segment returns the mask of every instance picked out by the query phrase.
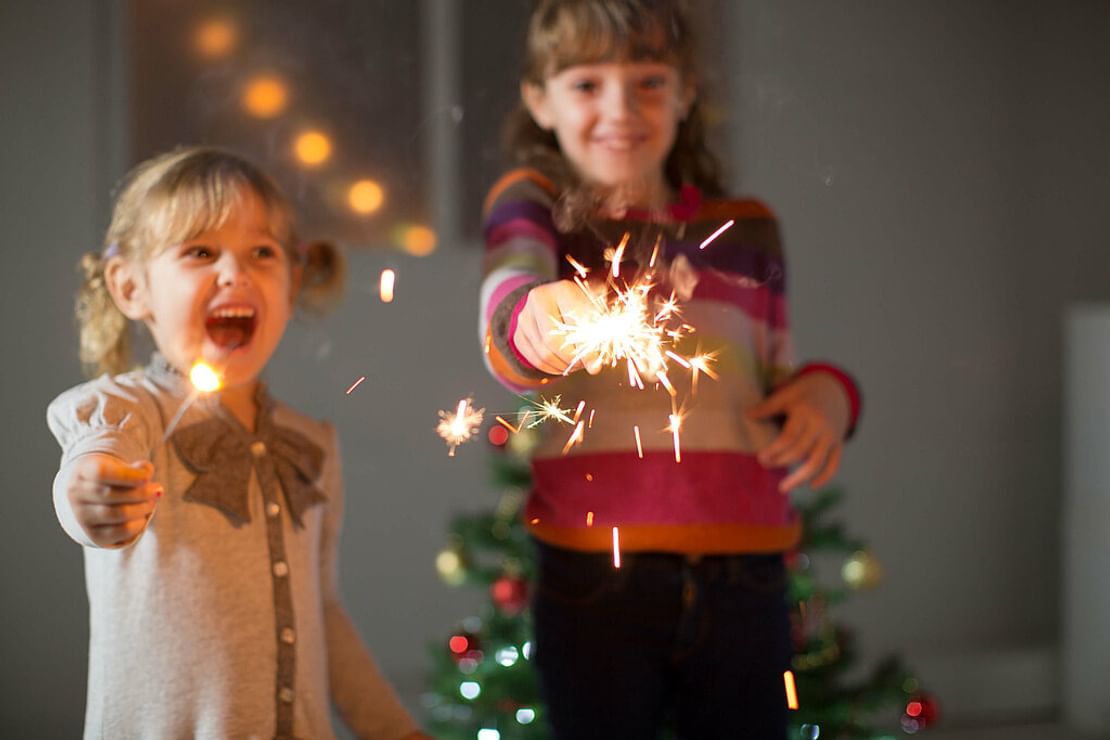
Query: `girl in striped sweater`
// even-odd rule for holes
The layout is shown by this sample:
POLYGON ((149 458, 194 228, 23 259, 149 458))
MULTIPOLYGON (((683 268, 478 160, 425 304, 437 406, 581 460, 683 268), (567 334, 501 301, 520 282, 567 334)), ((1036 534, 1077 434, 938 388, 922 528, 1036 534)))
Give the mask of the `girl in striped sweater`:
POLYGON ((782 554, 797 544, 801 528, 787 493, 804 482, 816 488, 830 479, 839 465, 842 444, 859 416, 859 390, 846 374, 827 362, 794 367, 786 307, 784 264, 776 218, 759 200, 724 197, 716 161, 705 144, 689 20, 682 0, 539 0, 530 20, 520 106, 508 123, 508 144, 520 166, 501 177, 486 198, 481 330, 487 364, 495 377, 515 392, 542 389, 572 405, 583 399, 596 413, 582 442, 565 450, 567 427, 548 429, 533 455, 533 487, 524 513, 540 553, 534 605, 536 656, 550 726, 557 738, 653 738, 669 723, 682 738, 782 738, 788 722, 783 677, 791 655, 782 554), (659 290, 681 296, 682 321, 696 328, 679 350, 713 352, 715 380, 671 377, 682 399, 681 456, 668 422, 674 410, 669 393, 631 387, 623 365, 610 368, 589 355, 577 362, 556 328, 589 312, 588 300, 573 279, 577 263, 600 275, 614 245, 628 244, 621 272, 644 268, 657 243, 659 290), (619 533, 620 568, 613 565, 614 532, 619 533), (703 249, 701 245, 730 220, 734 224, 703 249))

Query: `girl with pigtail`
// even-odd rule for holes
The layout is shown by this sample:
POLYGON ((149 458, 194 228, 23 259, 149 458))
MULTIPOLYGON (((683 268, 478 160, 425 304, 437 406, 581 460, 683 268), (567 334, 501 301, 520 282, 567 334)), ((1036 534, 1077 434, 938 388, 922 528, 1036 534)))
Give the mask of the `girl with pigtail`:
POLYGON ((331 704, 357 736, 390 740, 423 737, 376 666, 340 600, 337 578, 338 537, 344 505, 335 428, 298 413, 273 398, 259 377, 279 342, 296 304, 315 310, 325 308, 342 287, 343 263, 337 250, 325 242, 297 248, 291 206, 268 175, 235 154, 212 148, 186 148, 155 157, 132 170, 118 195, 103 250, 81 259, 85 279, 77 300, 81 362, 93 379, 63 393, 48 406, 48 424, 63 449, 53 502, 66 534, 83 546, 90 611, 89 674, 85 738, 277 737, 332 738, 331 704), (157 349, 145 366, 131 368, 130 330, 138 322, 146 327, 157 349), (197 397, 187 375, 199 360, 218 369, 221 391, 197 397))

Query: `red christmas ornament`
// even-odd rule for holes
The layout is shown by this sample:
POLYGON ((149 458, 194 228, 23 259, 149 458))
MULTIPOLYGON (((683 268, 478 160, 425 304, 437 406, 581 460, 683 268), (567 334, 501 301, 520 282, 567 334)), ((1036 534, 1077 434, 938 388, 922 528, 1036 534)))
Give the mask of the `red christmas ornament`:
POLYGON ((528 600, 528 589, 526 580, 517 577, 501 576, 491 586, 491 596, 498 609, 503 613, 510 616, 518 614, 526 608, 528 600))
POLYGON ((494 448, 501 449, 505 447, 509 439, 509 431, 499 424, 495 424, 490 427, 487 436, 488 441, 494 448))
POLYGON ((467 659, 475 661, 480 661, 482 657, 479 641, 475 635, 468 633, 459 633, 452 636, 448 641, 448 647, 453 658, 457 662, 467 659))
POLYGON ((908 701, 901 722, 903 730, 908 734, 914 734, 931 726, 936 722, 939 716, 939 706, 935 697, 927 694, 919 694, 908 701))

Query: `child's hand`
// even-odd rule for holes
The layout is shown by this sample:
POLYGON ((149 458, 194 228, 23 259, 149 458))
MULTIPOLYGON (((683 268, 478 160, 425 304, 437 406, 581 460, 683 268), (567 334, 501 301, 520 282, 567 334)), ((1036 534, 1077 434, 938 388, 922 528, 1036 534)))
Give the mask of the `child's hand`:
POLYGON ((62 474, 64 489, 76 520, 95 545, 102 547, 111 547, 126 544, 135 538, 145 527, 163 490, 160 484, 152 482, 153 465, 147 461, 129 464, 113 455, 95 453, 80 456, 69 464, 62 474))
MULTIPOLYGON (((571 323, 575 316, 585 316, 593 310, 593 306, 577 284, 567 279, 540 285, 530 290, 524 307, 518 316, 516 330, 512 338, 517 349, 534 367, 553 375, 563 375, 574 358, 574 352, 569 347, 564 347, 562 338, 555 333, 556 321, 571 323)), ((576 365, 584 368, 591 374, 597 374, 602 366, 592 358, 582 357, 576 365)))
POLYGON ((839 467, 844 437, 847 432, 850 419, 850 405, 846 393, 838 381, 826 373, 816 372, 803 375, 785 384, 765 399, 749 408, 746 413, 752 419, 765 419, 781 415, 786 417, 781 433, 758 453, 759 461, 766 467, 781 467, 805 461, 780 483, 780 491, 787 492, 808 480, 812 489, 828 483, 839 467))

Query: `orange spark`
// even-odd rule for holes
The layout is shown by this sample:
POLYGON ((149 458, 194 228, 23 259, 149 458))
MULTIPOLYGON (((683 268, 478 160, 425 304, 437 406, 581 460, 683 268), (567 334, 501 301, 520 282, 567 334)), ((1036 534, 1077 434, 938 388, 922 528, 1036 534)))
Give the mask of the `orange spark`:
POLYGON ((731 219, 720 227, 700 244, 699 249, 703 249, 728 229, 735 224, 735 219, 731 219))

